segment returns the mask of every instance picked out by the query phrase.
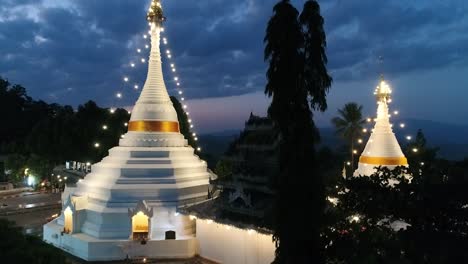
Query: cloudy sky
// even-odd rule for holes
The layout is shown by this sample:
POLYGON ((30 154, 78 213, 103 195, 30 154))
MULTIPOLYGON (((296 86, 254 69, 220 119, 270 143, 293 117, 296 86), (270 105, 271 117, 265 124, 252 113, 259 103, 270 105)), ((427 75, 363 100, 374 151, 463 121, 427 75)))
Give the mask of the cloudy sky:
MULTIPOLYGON (((322 13, 325 18, 328 41, 329 68, 335 82, 329 95, 329 110, 324 114, 316 115, 320 126, 329 126, 329 120, 344 103, 354 101, 363 104, 367 115, 374 115, 375 101, 372 94, 380 73, 384 72, 394 91, 393 109, 399 109, 403 117, 462 124, 468 124, 468 37, 468 2, 464 0, 322 0, 322 13), (379 64, 379 56, 384 58, 383 64, 379 64)), ((138 94, 132 88, 134 84, 143 85, 147 64, 137 63, 148 55, 144 46, 149 42, 142 37, 147 28, 145 14, 150 0, 0 0, 0 76, 26 87, 30 95, 37 99, 76 106, 91 99, 104 106, 131 106, 138 94), (126 84, 121 80, 127 75, 131 81, 126 84), (124 95, 122 99, 115 98, 118 91, 124 95), (137 67, 131 69, 130 62, 136 63, 137 67)), ((167 21, 165 35, 186 94, 192 116, 200 132, 220 131, 240 128, 250 112, 265 114, 269 101, 263 94, 266 65, 263 61, 263 40, 265 28, 276 0, 163 0, 167 21)), ((168 70, 169 61, 163 61, 169 92, 174 95, 173 75, 168 70)), ((304 0, 294 0, 296 7, 301 10, 304 0)))

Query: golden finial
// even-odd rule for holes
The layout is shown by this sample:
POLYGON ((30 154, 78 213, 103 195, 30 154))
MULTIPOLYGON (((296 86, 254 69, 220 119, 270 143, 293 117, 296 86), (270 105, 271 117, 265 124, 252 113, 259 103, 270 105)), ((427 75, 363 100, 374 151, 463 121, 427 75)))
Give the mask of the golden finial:
POLYGON ((152 0, 151 5, 148 11, 147 18, 147 19, 150 23, 154 23, 158 25, 161 25, 164 20, 166 19, 163 14, 162 6, 160 2, 160 0, 152 0))

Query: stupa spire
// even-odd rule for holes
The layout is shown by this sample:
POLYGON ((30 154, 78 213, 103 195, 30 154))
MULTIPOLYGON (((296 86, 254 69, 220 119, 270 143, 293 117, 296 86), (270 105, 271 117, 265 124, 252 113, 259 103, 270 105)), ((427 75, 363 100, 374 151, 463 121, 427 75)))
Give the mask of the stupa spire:
POLYGON ((179 133, 179 125, 176 112, 169 97, 164 80, 162 69, 162 64, 160 47, 161 31, 163 30, 162 26, 165 19, 160 1, 158 0, 153 0, 148 11, 147 18, 150 26, 151 46, 151 50, 148 62, 148 70, 146 82, 133 110, 129 124, 129 132, 160 133, 179 133))
POLYGON ((393 131, 392 126, 390 123, 389 104, 391 101, 392 90, 381 74, 381 80, 374 93, 377 100, 377 115, 374 128, 364 150, 359 160, 359 164, 358 168, 354 173, 355 176, 364 175, 372 175, 375 171, 375 167, 383 166, 386 167, 393 168, 397 166, 407 166, 408 164, 407 160, 402 151, 393 131))

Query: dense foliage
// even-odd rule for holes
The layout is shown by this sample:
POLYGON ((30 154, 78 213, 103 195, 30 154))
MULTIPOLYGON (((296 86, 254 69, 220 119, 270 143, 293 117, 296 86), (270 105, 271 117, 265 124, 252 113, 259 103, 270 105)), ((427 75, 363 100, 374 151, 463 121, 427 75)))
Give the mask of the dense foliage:
POLYGON ((352 177, 338 181, 333 196, 337 197, 339 201, 336 207, 331 205, 327 211, 328 221, 325 231, 325 241, 328 263, 468 263, 468 255, 466 251, 468 244, 468 182, 468 161, 456 162, 445 161, 436 159, 436 149, 427 147, 423 133, 419 130, 418 137, 404 148, 411 167, 401 167, 391 171, 386 168, 381 168, 370 177, 352 177), (412 151, 417 147, 418 152, 412 151))
POLYGON ((320 139, 313 120, 312 110, 324 111, 327 107, 326 100, 326 94, 331 85, 331 78, 328 74, 326 67, 327 60, 325 52, 326 40, 319 6, 316 1, 306 1, 301 16, 296 8, 291 5, 289 0, 282 0, 274 6, 273 15, 268 23, 265 39, 265 60, 269 62, 265 92, 272 100, 268 113, 273 120, 278 126, 281 134, 280 153, 280 171, 277 183, 276 216, 274 220, 274 238, 277 246, 275 263, 323 263, 323 252, 320 239, 320 229, 323 224, 324 196, 324 184, 316 162, 315 143, 320 139), (312 210, 314 217, 296 217, 302 210, 312 210))
MULTIPOLYGON (((24 170, 29 167, 29 173, 43 179, 48 178, 54 167, 70 160, 82 162, 97 162, 106 155, 109 149, 117 145, 121 136, 127 132, 127 123, 131 115, 126 109, 115 109, 101 108, 94 101, 89 101, 82 105, 78 106, 76 110, 69 106, 64 106, 57 104, 51 104, 41 101, 36 101, 27 95, 25 88, 19 85, 12 85, 7 81, 0 78, 0 110, 6 114, 5 126, 0 126, 0 155, 7 155, 5 167, 9 172, 10 181, 21 181, 24 175, 24 170)), ((181 131, 189 141, 192 146, 196 147, 196 143, 193 139, 187 115, 183 112, 181 104, 173 96, 171 98, 179 117, 181 131)))
POLYGON ((39 237, 24 235, 22 232, 21 228, 17 227, 11 222, 1 219, 0 220, 0 244, 0 259, 2 263, 35 264, 57 264, 68 263, 62 251, 54 247, 43 242, 39 237))

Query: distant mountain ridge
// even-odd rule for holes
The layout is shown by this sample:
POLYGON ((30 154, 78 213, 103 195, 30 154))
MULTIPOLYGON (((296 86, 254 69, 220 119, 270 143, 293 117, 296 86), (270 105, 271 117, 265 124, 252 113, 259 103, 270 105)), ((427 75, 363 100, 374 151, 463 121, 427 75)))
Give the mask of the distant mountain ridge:
MULTIPOLYGON (((407 143, 406 136, 415 136, 418 129, 422 129, 427 139, 428 143, 432 146, 441 148, 439 153, 441 157, 454 160, 460 160, 468 157, 468 125, 451 124, 427 120, 411 119, 401 120, 403 119, 394 119, 394 130, 401 145, 407 143), (404 123, 406 128, 400 128, 399 124, 404 123)), ((228 130, 200 135, 200 141, 206 151, 213 155, 222 155, 226 150, 231 142, 240 134, 241 130, 228 130)), ((321 145, 336 148, 342 144, 341 139, 336 135, 334 127, 323 127, 319 128, 321 135, 321 145)))

